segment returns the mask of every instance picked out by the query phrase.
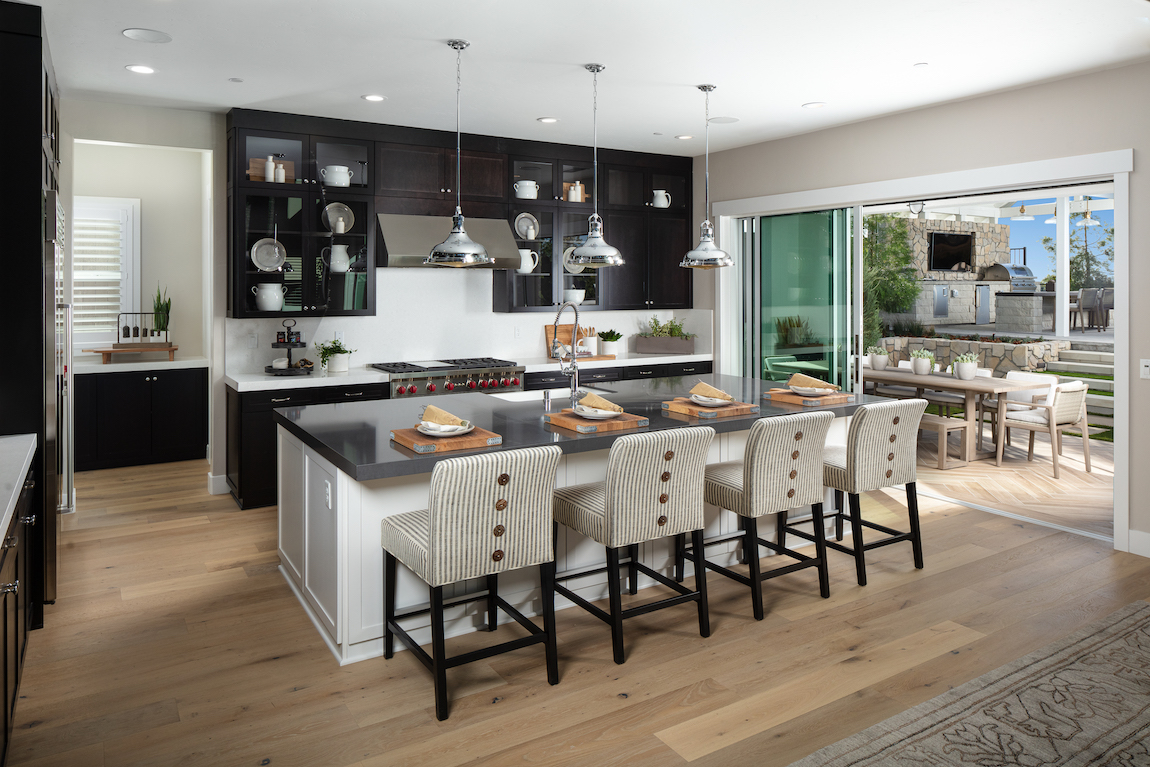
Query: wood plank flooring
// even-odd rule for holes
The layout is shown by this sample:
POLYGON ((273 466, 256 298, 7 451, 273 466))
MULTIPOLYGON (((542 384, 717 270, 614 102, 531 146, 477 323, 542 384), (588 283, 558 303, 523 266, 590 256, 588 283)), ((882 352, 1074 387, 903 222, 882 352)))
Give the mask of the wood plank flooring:
MULTIPOLYGON (((626 625, 628 662, 613 664, 607 627, 579 609, 562 610, 558 616, 561 684, 547 685, 541 649, 529 648, 450 671, 452 711, 446 723, 435 720, 430 677, 409 652, 339 668, 277 571, 275 508, 239 511, 229 496, 207 496, 204 461, 79 474, 79 511, 64 521, 61 535, 59 600, 47 609, 47 628, 32 633, 10 755, 12 765, 126 766, 249 765, 346 767, 523 763, 555 765, 783 765, 1077 629, 1131 601, 1150 598, 1150 562, 1094 540, 923 498, 926 569, 914 571, 908 544, 878 549, 868 557, 869 586, 855 586, 851 559, 833 555, 831 599, 819 599, 815 575, 810 569, 769 582, 765 592, 766 620, 754 622, 746 589, 717 575, 709 578, 713 634, 703 640, 690 605, 632 619, 626 625)), ((891 490, 863 498, 865 516, 887 525, 905 525, 904 496, 891 490)), ((459 652, 519 634, 515 625, 449 640, 449 652, 459 652)))

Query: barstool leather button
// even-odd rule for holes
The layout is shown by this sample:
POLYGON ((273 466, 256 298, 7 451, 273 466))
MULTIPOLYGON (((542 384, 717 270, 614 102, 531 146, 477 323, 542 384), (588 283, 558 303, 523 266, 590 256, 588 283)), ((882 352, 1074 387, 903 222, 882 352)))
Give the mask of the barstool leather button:
POLYGON ((896 441, 896 435, 892 434, 893 435, 890 435, 889 440, 892 444, 893 443, 896 441))
POLYGON ((665 493, 664 493, 659 496, 659 501, 661 504, 665 504, 669 500, 669 496, 665 493))
POLYGON ((894 416, 893 421, 892 420, 893 425, 898 425, 900 421, 900 417, 896 416, 895 418, 894 416))
POLYGON ((509 474, 505 473, 501 473, 497 480, 499 485, 507 485, 510 479, 509 474))
POLYGON ((508 505, 506 499, 500 499, 496 502, 495 507, 498 511, 502 511, 506 509, 508 505))
POLYGON ((672 459, 674 455, 673 451, 667 450, 664 455, 664 461, 668 461, 672 459))
POLYGON ((797 441, 801 440, 804 434, 800 431, 795 434, 794 439, 797 441))
POLYGON ((888 454, 887 459, 889 461, 893 461, 893 460, 895 456, 893 452, 892 452, 888 454))
POLYGON ((889 479, 892 475, 892 470, 888 469, 885 473, 885 477, 889 479))
POLYGON ((501 561, 504 557, 504 552, 501 550, 497 550, 493 552, 492 557, 493 561, 497 562, 501 561))
POLYGON ((661 476, 661 481, 664 482, 670 481, 669 480, 671 476, 670 472, 664 471, 661 476))
POLYGON ((795 494, 795 490, 796 489, 792 488, 788 490, 787 495, 788 498, 792 498, 795 494))
POLYGON ((797 474, 797 470, 791 470, 789 474, 789 478, 792 479, 792 480, 796 478, 797 474))
POLYGON ((667 523, 668 519, 666 516, 660 516, 657 520, 657 525, 659 526, 663 526, 667 523))
POLYGON ((796 460, 799 456, 799 450, 798 452, 797 450, 792 453, 791 458, 792 456, 792 460, 796 460))
POLYGON ((501 537, 505 532, 505 528, 502 524, 494 526, 496 527, 493 530, 493 535, 496 537, 501 537))

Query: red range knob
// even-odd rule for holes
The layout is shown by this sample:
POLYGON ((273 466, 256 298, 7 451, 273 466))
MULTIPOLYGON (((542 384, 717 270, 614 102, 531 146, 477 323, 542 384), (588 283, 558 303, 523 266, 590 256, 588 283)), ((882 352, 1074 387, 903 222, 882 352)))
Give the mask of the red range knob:
POLYGON ((498 382, 494 379, 493 378, 488 381, 488 387, 491 388, 495 388, 498 386, 498 382))
POLYGON ((446 382, 448 383, 445 383, 444 388, 448 391, 453 391, 455 387, 454 383, 450 382, 446 382))
POLYGON ((470 379, 467 383, 467 387, 470 389, 475 389, 477 385, 475 381, 470 379))
POLYGON ((515 377, 511 379, 511 384, 515 386, 521 385, 520 384, 520 379, 517 377, 515 377))
POLYGON ((489 382, 484 380, 480 380, 478 384, 479 388, 486 388, 489 386, 489 382))
POLYGON ((396 393, 397 395, 401 395, 406 393, 406 387, 401 385, 396 387, 396 393))
POLYGON ((432 383, 431 383, 427 385, 427 391, 432 392, 436 391, 436 384, 432 383))
POLYGON ((503 378, 499 380, 499 386, 501 387, 505 387, 509 385, 509 381, 507 379, 503 378))

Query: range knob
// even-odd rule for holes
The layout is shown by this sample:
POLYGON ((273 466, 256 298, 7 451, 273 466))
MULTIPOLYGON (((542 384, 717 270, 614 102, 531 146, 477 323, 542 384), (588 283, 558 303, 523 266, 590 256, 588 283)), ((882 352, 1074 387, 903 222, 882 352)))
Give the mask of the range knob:
POLYGON ((477 385, 481 388, 487 388, 489 384, 488 381, 484 380, 480 380, 477 385))
POLYGON ((437 390, 436 384, 432 383, 429 383, 426 388, 428 392, 433 392, 437 390))
POLYGON ((501 387, 505 387, 509 385, 509 381, 505 378, 501 378, 499 381, 499 386, 501 387))
POLYGON ((473 380, 468 380, 467 383, 467 387, 470 389, 475 389, 477 385, 475 381, 473 380))
POLYGON ((397 395, 401 395, 406 393, 406 387, 402 385, 396 387, 396 393, 397 395))
POLYGON ((455 387, 455 384, 451 382, 447 382, 444 384, 444 388, 448 391, 453 391, 455 387))
POLYGON ((521 385, 520 384, 520 379, 517 377, 513 377, 511 380, 511 384, 515 386, 521 385))

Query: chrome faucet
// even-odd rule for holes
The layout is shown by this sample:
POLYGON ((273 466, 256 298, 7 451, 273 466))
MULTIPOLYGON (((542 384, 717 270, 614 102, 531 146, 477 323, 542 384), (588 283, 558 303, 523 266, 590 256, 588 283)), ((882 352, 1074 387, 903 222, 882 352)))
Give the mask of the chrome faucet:
POLYGON ((558 309, 554 323, 554 332, 551 350, 551 355, 559 359, 561 372, 570 378, 572 406, 574 408, 578 400, 578 390, 579 386, 576 345, 576 337, 579 332, 579 318, 577 305, 571 302, 564 302, 558 309), (567 307, 571 307, 575 316, 571 342, 572 346, 568 347, 560 342, 558 336, 558 328, 559 320, 563 312, 567 307), (564 349, 569 353, 569 358, 564 360, 564 349))

